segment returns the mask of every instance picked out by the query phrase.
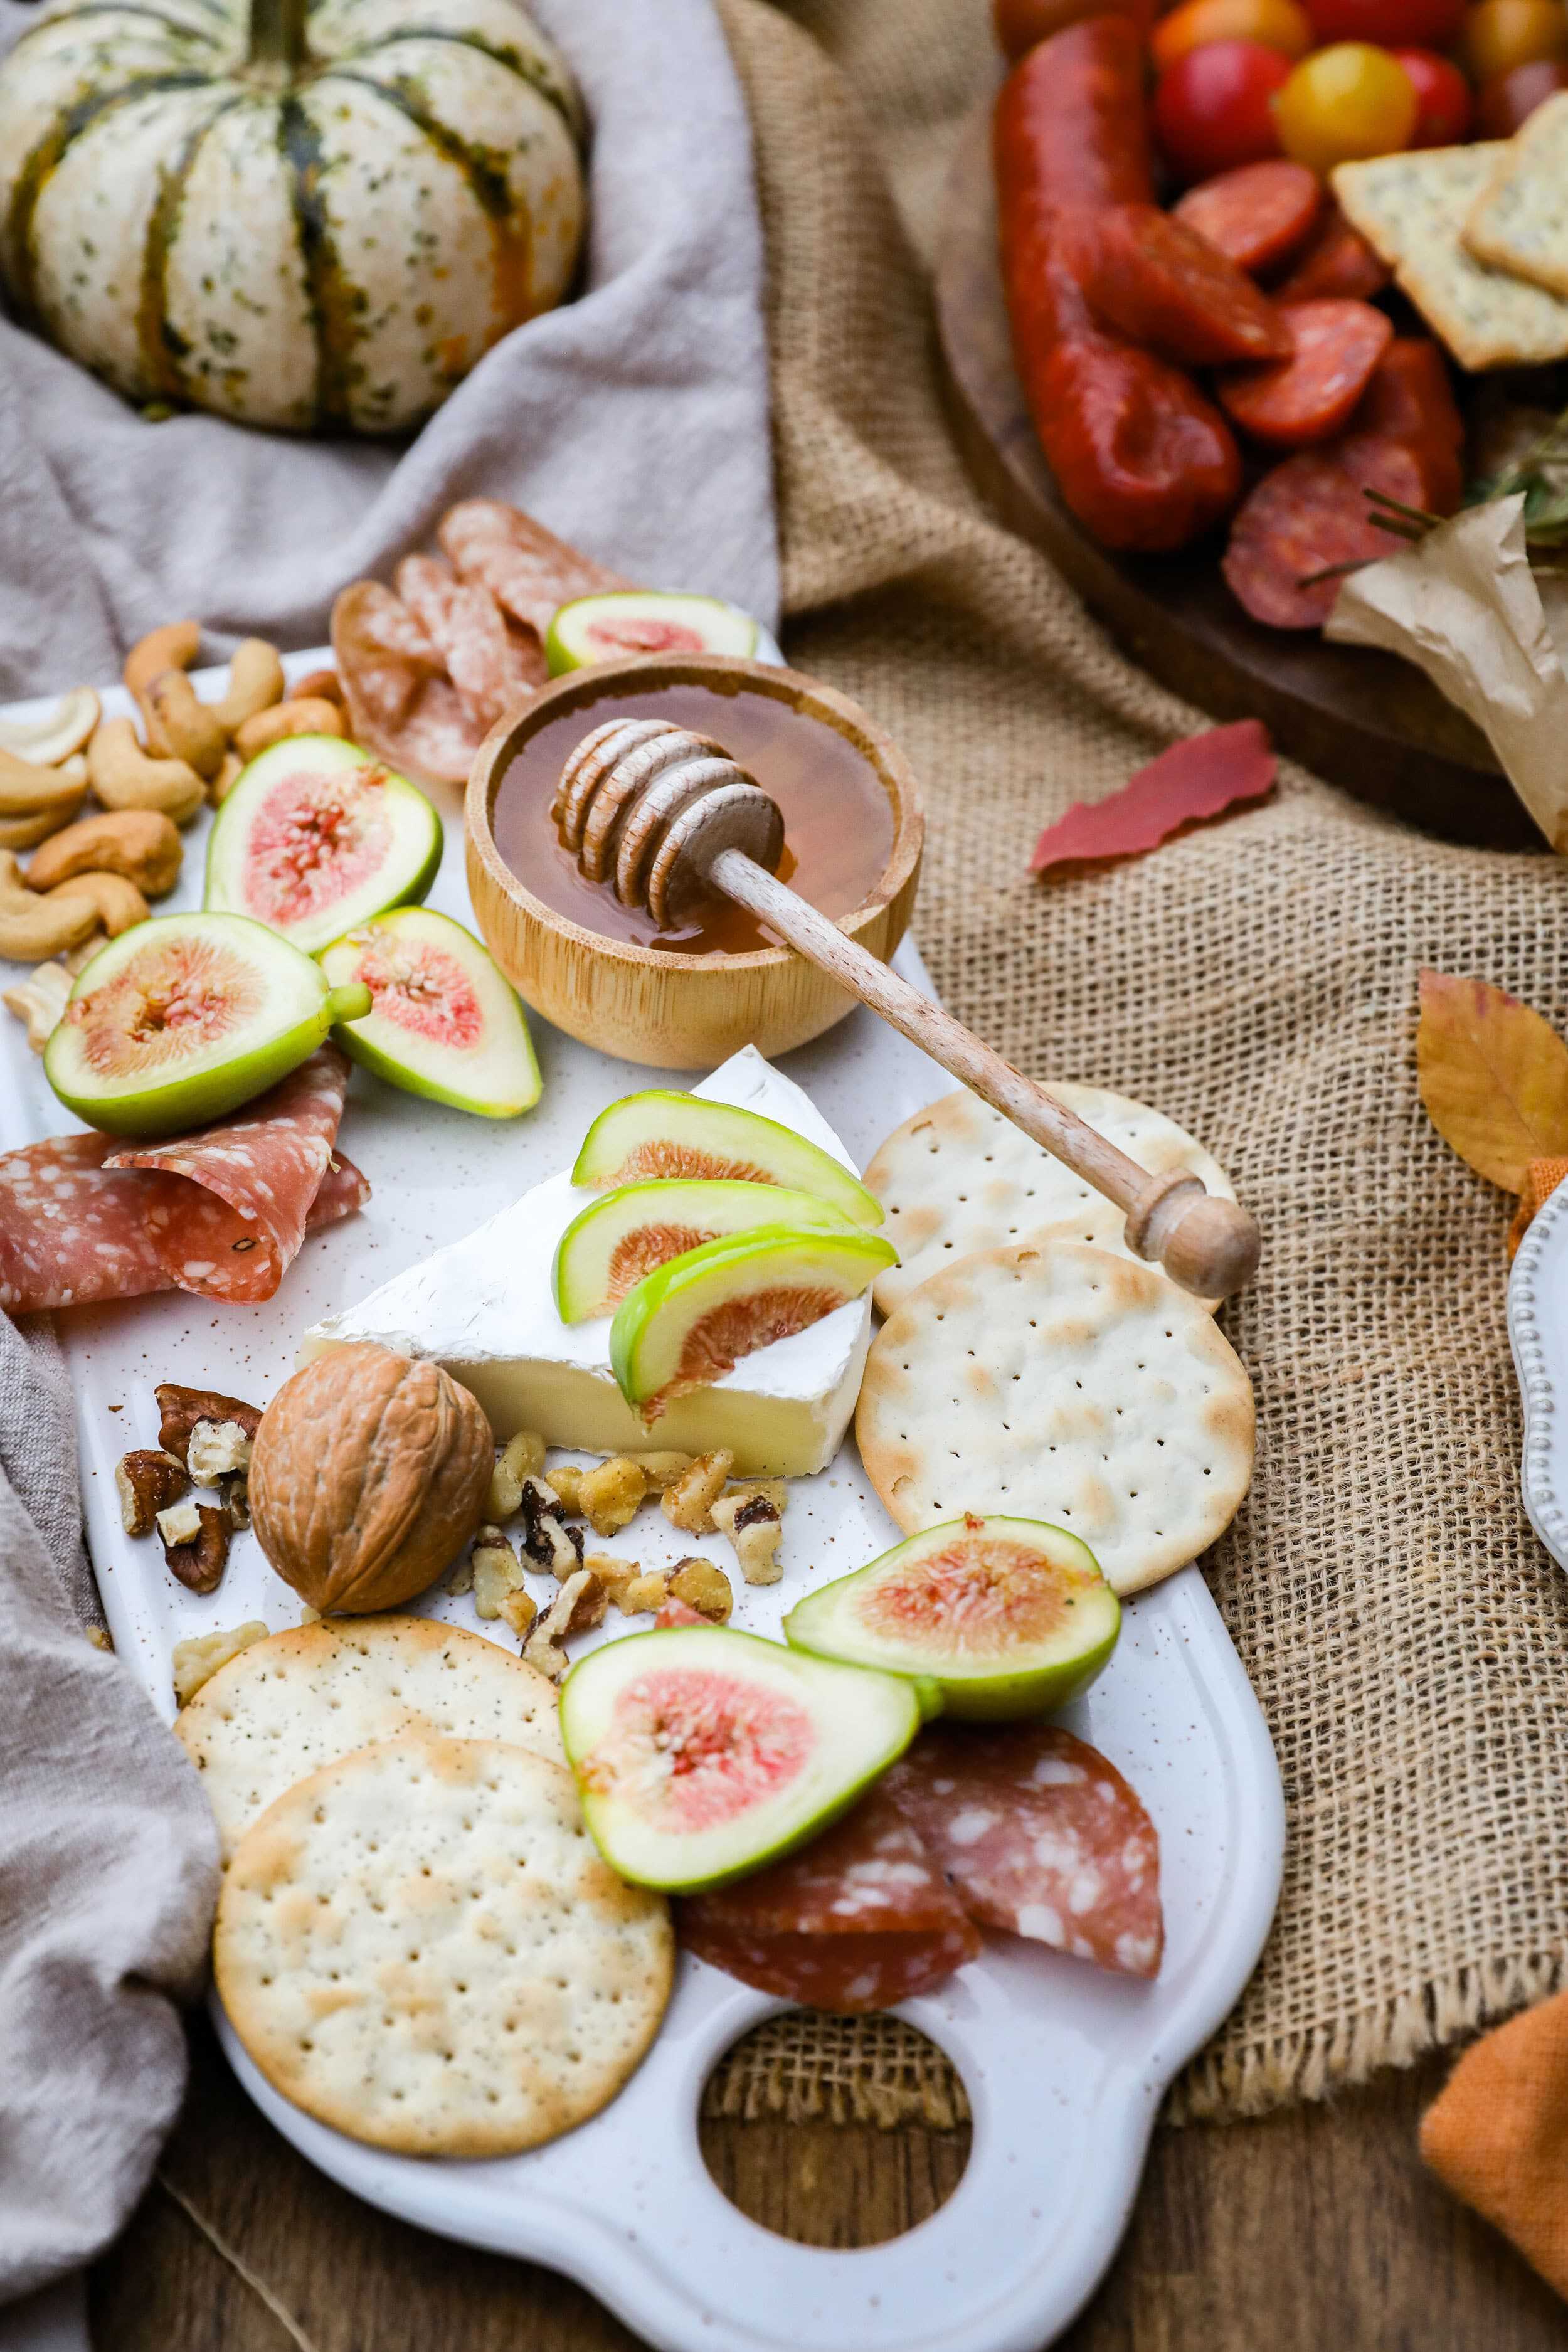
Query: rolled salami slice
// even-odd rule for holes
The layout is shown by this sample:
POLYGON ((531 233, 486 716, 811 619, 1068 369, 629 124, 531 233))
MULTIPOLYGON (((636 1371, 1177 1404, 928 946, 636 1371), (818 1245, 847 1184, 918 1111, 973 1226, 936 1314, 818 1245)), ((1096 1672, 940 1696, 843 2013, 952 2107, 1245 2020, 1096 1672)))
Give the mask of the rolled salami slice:
POLYGON ((525 512, 499 501, 479 499, 463 501, 447 510, 437 530, 440 544, 459 575, 488 589, 502 608, 542 641, 555 610, 563 604, 587 594, 628 588, 637 585, 561 541, 525 512))
MULTIPOLYGON (((0 1157, 0 1307, 15 1315, 132 1297, 174 1287, 147 1215, 160 1179, 139 1170, 111 1171, 103 1166, 117 1139, 105 1134, 59 1137, 0 1157)), ((308 1213, 305 1229, 310 1233, 357 1212, 370 1199, 370 1183, 351 1161, 338 1154, 329 1168, 308 1213)))
POLYGON ((103 1164, 111 1171, 150 1171, 155 1178, 146 1211, 147 1223, 169 1285, 222 1300, 253 1302, 272 1297, 302 1242, 310 1210, 328 1172, 347 1088, 349 1060, 335 1045, 326 1044, 284 1080, 231 1118, 183 1138, 114 1151, 103 1164))
POLYGON ((487 731, 504 713, 527 700, 548 677, 548 664, 536 636, 520 628, 511 629, 493 594, 482 584, 461 582, 444 560, 416 554, 402 560, 395 574, 398 593, 442 654, 448 676, 475 726, 487 731))
POLYGON ((374 581, 357 581, 340 592, 331 612, 331 641, 355 738, 401 772, 424 781, 464 783, 485 731, 446 672, 442 654, 408 606, 388 588, 374 581))
POLYGON ((1142 1801, 1120 1772, 1098 1750, 1056 1726, 1017 1725, 989 1730, 929 1727, 880 1784, 942 1869, 969 1916, 1121 1973, 1148 1978, 1157 1974, 1163 1943, 1157 1832, 1142 1801))
POLYGON ((980 1950, 982 1940, 915 1830, 879 1786, 806 1849, 730 1886, 680 1902, 678 1912, 679 1933, 690 1949, 756 1988, 809 2006, 850 2012, 885 2008, 935 1986, 980 1950))

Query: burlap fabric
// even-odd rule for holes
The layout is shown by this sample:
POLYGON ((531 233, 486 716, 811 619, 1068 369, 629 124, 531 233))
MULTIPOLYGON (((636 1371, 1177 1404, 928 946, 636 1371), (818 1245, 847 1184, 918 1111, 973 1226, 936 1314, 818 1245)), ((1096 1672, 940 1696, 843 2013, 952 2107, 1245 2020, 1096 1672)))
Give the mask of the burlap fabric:
MULTIPOLYGON (((1030 1073, 1097 1080, 1156 1102, 1209 1142, 1264 1224, 1263 1271, 1226 1322, 1258 1385, 1259 1445, 1252 1497, 1208 1563, 1214 1589, 1270 1722, 1289 1805, 1284 1897, 1263 1962, 1232 2019, 1177 2085, 1174 2113, 1228 2117, 1347 2084, 1454 2039, 1562 1982, 1568 1934, 1568 1583, 1530 1534, 1518 1495, 1520 1420, 1503 1322, 1507 1204, 1437 1140, 1418 1104, 1413 1051, 1417 968, 1485 973, 1568 1026, 1568 867, 1550 858, 1461 852, 1376 819, 1321 783, 1287 773, 1275 802, 1110 872, 1043 888, 1025 870, 1036 831, 1076 799, 1099 797, 1197 719, 1121 659, 1041 559, 993 524, 969 488, 942 426, 924 270, 952 133, 993 69, 981 0, 721 0, 752 111, 770 266, 776 457, 790 657, 862 699, 900 738, 922 779, 931 821, 918 934, 947 1003, 1030 1073)), ((960 2108, 952 2077, 891 2025, 784 2021, 712 2084, 716 2107, 945 2119, 960 2108)))

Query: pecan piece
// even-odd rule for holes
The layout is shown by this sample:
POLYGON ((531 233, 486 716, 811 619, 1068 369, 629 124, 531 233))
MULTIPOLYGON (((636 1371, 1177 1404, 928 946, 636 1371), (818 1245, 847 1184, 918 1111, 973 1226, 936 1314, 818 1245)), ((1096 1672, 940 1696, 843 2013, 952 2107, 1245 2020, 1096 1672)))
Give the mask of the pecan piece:
POLYGON ((255 1438, 261 1418, 260 1410, 238 1399, 216 1391, 162 1382, 154 1391, 161 1416, 159 1444, 184 1465, 191 1437, 199 1422, 237 1423, 247 1438, 255 1438))
POLYGON ((117 1465, 115 1478, 123 1528, 128 1536, 139 1538, 152 1533, 158 1514, 179 1502, 192 1484, 184 1465, 171 1454, 154 1448, 129 1452, 117 1465))
POLYGON ((178 1580, 195 1592, 205 1595, 216 1590, 226 1564, 230 1535, 227 1512, 221 1507, 182 1502, 158 1515, 156 1525, 163 1542, 166 1565, 178 1580))

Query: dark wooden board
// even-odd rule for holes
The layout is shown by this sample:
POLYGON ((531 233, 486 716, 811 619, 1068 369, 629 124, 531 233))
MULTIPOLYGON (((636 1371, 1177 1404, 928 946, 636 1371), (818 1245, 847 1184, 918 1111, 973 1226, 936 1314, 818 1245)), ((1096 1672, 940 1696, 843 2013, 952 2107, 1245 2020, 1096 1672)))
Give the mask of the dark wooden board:
POLYGON ((947 185, 935 271, 938 320, 952 420, 968 467, 982 490, 1013 529, 1044 549, 1121 646, 1157 679, 1218 719, 1261 717, 1279 748, 1359 798, 1454 840, 1488 846, 1541 848, 1542 839, 1478 730, 1414 667, 1379 651, 1331 645, 1313 632, 1272 632, 1253 622, 1233 599, 1218 568, 1219 541, 1205 542, 1170 557, 1118 556, 1098 546, 1064 507, 1040 449, 1014 368, 997 258, 987 102, 966 126, 947 185))

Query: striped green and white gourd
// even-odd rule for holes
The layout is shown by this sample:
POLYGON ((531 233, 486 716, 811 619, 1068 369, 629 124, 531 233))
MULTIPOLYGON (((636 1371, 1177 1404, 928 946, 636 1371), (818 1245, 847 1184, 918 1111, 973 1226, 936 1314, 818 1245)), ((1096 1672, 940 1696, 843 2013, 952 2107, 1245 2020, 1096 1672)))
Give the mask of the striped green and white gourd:
POLYGON ((196 406, 255 426, 392 433, 416 426, 510 329, 562 300, 574 271, 584 216, 580 100, 563 59, 511 0, 56 0, 0 65, 0 269, 16 313, 132 401, 196 406))

